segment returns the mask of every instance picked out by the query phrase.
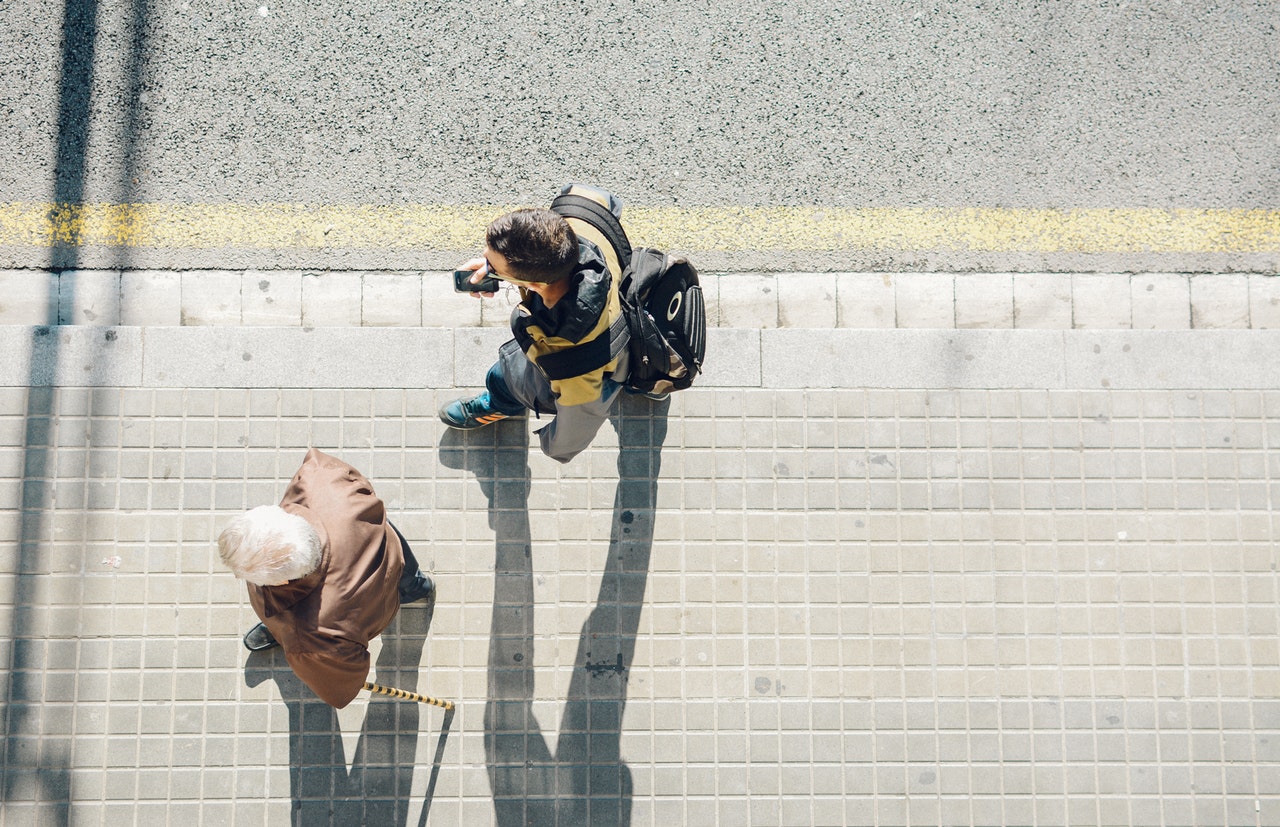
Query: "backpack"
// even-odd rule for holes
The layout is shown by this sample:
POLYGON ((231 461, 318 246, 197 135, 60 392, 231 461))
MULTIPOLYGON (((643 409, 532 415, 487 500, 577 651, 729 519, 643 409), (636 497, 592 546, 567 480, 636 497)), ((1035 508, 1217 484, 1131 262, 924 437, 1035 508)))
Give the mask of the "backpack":
POLYGON ((625 386, 632 391, 657 394, 688 388, 702 368, 706 343, 705 303, 695 267, 686 259, 651 248, 632 249, 618 218, 609 208, 588 197, 568 192, 568 188, 552 202, 551 209, 565 217, 584 221, 604 236, 616 255, 623 272, 618 290, 622 312, 609 329, 590 341, 539 358, 537 364, 549 379, 557 380, 581 375, 604 366, 627 348, 629 352, 629 371, 625 386))

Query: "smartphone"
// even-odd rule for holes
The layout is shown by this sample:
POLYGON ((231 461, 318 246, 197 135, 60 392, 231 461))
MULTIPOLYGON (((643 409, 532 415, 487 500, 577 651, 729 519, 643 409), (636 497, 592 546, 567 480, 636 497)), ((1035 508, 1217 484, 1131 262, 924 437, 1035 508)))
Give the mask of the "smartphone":
POLYGON ((470 278, 475 274, 474 270, 459 269, 454 271, 455 291, 460 292, 471 292, 475 293, 496 292, 500 286, 500 282, 496 277, 488 276, 484 278, 478 283, 471 283, 470 278))

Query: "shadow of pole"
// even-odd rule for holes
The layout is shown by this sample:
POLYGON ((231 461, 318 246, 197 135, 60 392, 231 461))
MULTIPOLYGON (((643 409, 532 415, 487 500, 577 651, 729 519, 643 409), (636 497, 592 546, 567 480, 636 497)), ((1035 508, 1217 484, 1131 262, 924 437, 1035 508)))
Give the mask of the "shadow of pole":
POLYGON ((432 769, 424 796, 424 802, 420 814, 419 827, 423 827, 427 822, 447 744, 447 740, 455 713, 456 707, 446 710, 442 721, 435 754, 432 763, 432 769))
POLYGON ((441 440, 441 460, 447 466, 474 472, 489 502, 490 525, 496 533, 495 584, 489 655, 489 693, 485 716, 485 747, 497 824, 503 827, 534 824, 572 827, 630 824, 632 788, 630 771, 621 757, 620 742, 628 679, 648 575, 661 447, 666 437, 666 407, 624 397, 612 421, 619 434, 618 481, 609 554, 596 606, 583 626, 560 734, 553 754, 534 712, 534 593, 529 505, 528 438, 523 426, 501 424, 475 435, 449 431, 441 440))
MULTIPOLYGON (((58 372, 58 336, 51 329, 59 324, 59 289, 74 291, 74 274, 80 260, 76 243, 58 243, 52 248, 50 290, 47 300, 46 326, 34 329, 26 410, 19 509, 19 542, 15 596, 10 627, 14 645, 4 693, 5 746, 3 800, 34 801, 39 812, 53 823, 68 823, 70 792, 69 755, 50 744, 38 749, 39 732, 30 732, 29 707, 43 701, 40 675, 31 671, 40 667, 36 652, 44 642, 32 636, 42 578, 41 547, 47 528, 46 514, 52 506, 51 461, 53 424, 57 397, 54 386, 58 372), (48 385, 38 386, 42 369, 53 378, 48 385), (56 274, 60 272, 67 274, 60 285, 56 274)), ((99 6, 97 0, 65 0, 62 30, 54 191, 55 213, 83 202, 89 133, 99 6)))

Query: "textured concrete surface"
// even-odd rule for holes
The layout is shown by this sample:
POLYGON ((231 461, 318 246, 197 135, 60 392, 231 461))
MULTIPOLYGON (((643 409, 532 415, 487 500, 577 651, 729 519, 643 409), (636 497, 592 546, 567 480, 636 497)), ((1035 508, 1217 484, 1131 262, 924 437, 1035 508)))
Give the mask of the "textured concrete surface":
POLYGON ((950 206, 1197 206, 1274 207, 1279 182, 1273 119, 1280 104, 1269 3, 1253 0, 1212 7, 1140 3, 1055 6, 1019 0, 994 11, 974 6, 909 7, 883 0, 852 6, 827 0, 804 0, 785 7, 735 1, 709 7, 621 2, 588 14, 565 0, 537 0, 485 9, 442 5, 426 15, 412 3, 326 8, 265 3, 224 8, 161 0, 142 6, 67 6, 23 0, 6 4, 0 17, 0 43, 7 68, 23 80, 0 89, 0 103, 12 118, 0 164, 0 191, 15 201, 44 201, 56 187, 79 189, 90 203, 402 204, 503 203, 546 199, 546 187, 583 178, 606 182, 638 204, 950 206))
MULTIPOLYGON (((623 1, 589 13, 567 0, 522 0, 484 10, 446 3, 426 12, 411 2, 324 8, 301 4, 202 5, 180 0, 127 4, 15 0, 0 7, 0 59, 13 82, 0 86, 0 106, 9 127, 0 138, 0 212, 13 205, 41 216, 82 206, 166 214, 184 242, 149 244, 146 217, 109 219, 101 237, 73 250, 26 243, 0 219, 0 261, 22 266, 154 268, 267 267, 442 269, 477 241, 475 216, 439 222, 443 238, 429 246, 389 243, 436 219, 380 221, 388 209, 544 203, 566 181, 597 181, 639 209, 764 208, 776 244, 732 244, 742 225, 688 214, 666 224, 714 238, 699 247, 726 269, 1025 270, 1241 269, 1273 273, 1280 264, 1274 216, 1280 189, 1275 123, 1280 104, 1271 4, 1254 0, 1212 6, 1143 2, 1058 5, 1019 0, 998 7, 800 0, 784 6, 735 0, 710 7, 623 1), (960 229, 975 213, 926 222, 938 237, 917 241, 918 216, 897 214, 874 245, 795 244, 813 223, 787 221, 788 210, 995 210, 975 234, 960 229), (1161 243, 1149 230, 1181 210, 1261 211, 1161 243), (1045 232, 1046 226, 1090 208, 1125 213, 1045 232), (986 245, 989 235, 1007 239, 1010 224, 1016 239, 1043 237, 1051 247, 986 245), (281 216, 294 208, 313 213, 301 235, 281 216)), ((93 223, 73 219, 62 229, 73 234, 93 223)))

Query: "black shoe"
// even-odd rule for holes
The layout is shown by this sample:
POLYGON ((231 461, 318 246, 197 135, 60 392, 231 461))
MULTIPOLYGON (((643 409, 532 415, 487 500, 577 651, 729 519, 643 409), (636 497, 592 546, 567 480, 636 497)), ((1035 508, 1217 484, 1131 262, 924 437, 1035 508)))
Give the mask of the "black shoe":
POLYGON ((454 400, 439 408, 439 417, 449 427, 461 430, 469 430, 483 427, 513 416, 490 407, 489 393, 485 392, 473 397, 454 400))
POLYGON ((250 651, 261 651, 278 646, 278 642, 264 624, 260 622, 248 631, 243 638, 244 645, 250 651))
POLYGON ((399 593, 399 601, 401 605, 415 602, 429 598, 434 592, 434 584, 431 578, 420 574, 418 578, 410 589, 399 593))

